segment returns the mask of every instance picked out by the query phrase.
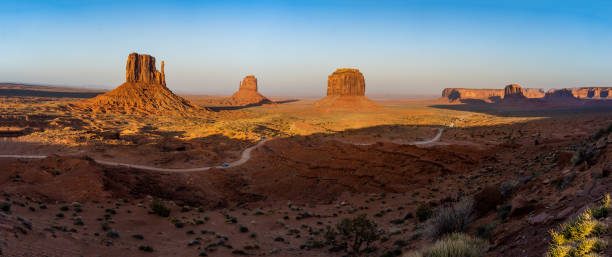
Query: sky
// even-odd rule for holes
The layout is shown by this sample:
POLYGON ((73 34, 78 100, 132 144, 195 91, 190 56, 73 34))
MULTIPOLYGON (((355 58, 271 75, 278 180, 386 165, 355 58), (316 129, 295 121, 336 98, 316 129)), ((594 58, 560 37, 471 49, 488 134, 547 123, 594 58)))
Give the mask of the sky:
POLYGON ((547 1, 430 0, 384 1, 297 0, 275 1, 162 1, 2 0, 0 7, 0 82, 14 82, 108 89, 118 86, 125 80, 125 61, 132 51, 156 56, 158 68, 164 59, 167 87, 179 93, 227 95, 237 90, 240 79, 252 73, 258 78, 260 92, 268 96, 322 96, 326 93, 327 76, 340 67, 359 68, 366 78, 366 95, 395 95, 440 94, 445 87, 500 88, 512 83, 531 88, 556 88, 586 86, 612 86, 612 1, 605 0, 547 1))

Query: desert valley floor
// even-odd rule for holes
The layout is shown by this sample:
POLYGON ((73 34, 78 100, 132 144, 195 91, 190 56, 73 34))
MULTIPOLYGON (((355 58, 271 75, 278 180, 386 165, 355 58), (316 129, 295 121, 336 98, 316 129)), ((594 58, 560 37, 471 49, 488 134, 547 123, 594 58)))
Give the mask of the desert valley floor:
MULTIPOLYGON (((462 199, 473 199, 477 216, 467 231, 487 240, 486 256, 543 256, 550 240, 549 231, 599 200, 612 189, 612 126, 612 105, 580 105, 548 107, 487 103, 451 103, 440 100, 417 99, 413 100, 372 99, 381 107, 371 111, 333 110, 315 107, 315 99, 274 99, 260 106, 211 106, 209 96, 184 96, 199 111, 188 115, 137 115, 83 110, 78 103, 98 94, 90 91, 13 88, 0 97, 0 156, 18 156, 14 158, 0 158, 0 255, 22 256, 343 256, 347 253, 326 244, 326 230, 343 219, 365 214, 383 230, 382 237, 363 256, 398 256, 431 244, 427 236, 428 222, 423 213, 434 212, 462 199), (170 215, 156 215, 151 203, 169 207, 170 215)), ((612 249, 602 251, 602 256, 612 256, 612 249)), ((607 217, 600 222, 611 225, 612 221, 607 217)))

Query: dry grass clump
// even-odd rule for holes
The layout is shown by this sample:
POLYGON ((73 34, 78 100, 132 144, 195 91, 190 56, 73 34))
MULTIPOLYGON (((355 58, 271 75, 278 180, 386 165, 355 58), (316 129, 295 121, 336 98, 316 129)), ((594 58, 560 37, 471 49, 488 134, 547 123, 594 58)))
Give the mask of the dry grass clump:
POLYGON ((558 229, 550 231, 551 239, 546 257, 567 257, 598 256, 596 253, 602 251, 606 246, 607 242, 598 237, 606 231, 607 227, 596 219, 600 218, 607 217, 610 207, 610 197, 608 193, 601 202, 595 206, 587 209, 575 219, 561 225, 558 229))
POLYGON ((433 238, 439 238, 447 234, 458 232, 465 232, 474 219, 473 202, 472 200, 466 200, 449 207, 442 208, 428 221, 429 235, 433 238))
POLYGON ((437 241, 431 246, 425 249, 420 250, 407 253, 404 257, 478 257, 482 256, 486 249, 487 245, 485 241, 462 233, 453 233, 437 241))

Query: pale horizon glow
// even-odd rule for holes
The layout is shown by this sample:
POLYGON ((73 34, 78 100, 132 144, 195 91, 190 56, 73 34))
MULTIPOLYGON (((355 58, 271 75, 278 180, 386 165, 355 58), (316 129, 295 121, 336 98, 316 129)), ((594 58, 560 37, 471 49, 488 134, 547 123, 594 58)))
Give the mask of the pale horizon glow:
POLYGON ((228 95, 237 90, 239 81, 249 73, 258 78, 260 92, 268 96, 316 96, 325 94, 328 75, 340 67, 359 68, 365 77, 367 95, 438 95, 445 87, 498 88, 514 83, 529 88, 557 88, 591 86, 612 86, 612 1, 418 1, 94 1, 17 1, 8 0, 0 6, 0 81, 106 89, 112 89, 125 81, 125 63, 129 53, 136 52, 155 56, 159 67, 161 60, 165 61, 166 80, 169 88, 178 93, 228 95))

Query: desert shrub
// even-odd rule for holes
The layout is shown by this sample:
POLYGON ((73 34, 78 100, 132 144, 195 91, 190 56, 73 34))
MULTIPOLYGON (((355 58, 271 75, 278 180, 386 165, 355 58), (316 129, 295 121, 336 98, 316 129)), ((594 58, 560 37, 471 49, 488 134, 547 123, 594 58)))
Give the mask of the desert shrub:
POLYGON ((364 213, 354 218, 346 218, 342 220, 336 225, 336 229, 329 228, 325 235, 327 242, 333 243, 335 248, 342 248, 345 250, 351 249, 353 255, 359 256, 362 251, 369 248, 370 244, 380 239, 382 231, 378 230, 378 225, 374 222, 368 219, 364 213), (365 249, 363 247, 365 243, 365 249))
POLYGON ((141 245, 140 247, 139 245, 139 250, 146 252, 153 252, 154 250, 151 246, 145 245, 141 245))
POLYGON ((506 220, 506 219, 509 215, 512 209, 512 205, 510 204, 504 204, 506 205, 499 206, 497 212, 497 217, 502 221, 506 220))
POLYGON ((575 166, 583 162, 586 158, 586 154, 585 150, 581 149, 580 149, 573 155, 570 161, 575 166))
POLYGON ((153 199, 150 205, 152 212, 162 217, 167 217, 170 215, 171 209, 167 207, 161 199, 156 199, 158 198, 154 199, 153 199))
POLYGON ((419 251, 414 251, 409 253, 404 257, 481 257, 485 251, 487 246, 485 241, 471 237, 468 235, 460 233, 453 233, 437 241, 430 247, 419 251))
POLYGON ((559 228, 550 231, 551 240, 547 252, 547 257, 582 256, 589 256, 593 253, 600 251, 606 247, 606 242, 599 238, 601 234, 605 233, 607 229, 605 225, 598 222, 594 215, 603 215, 604 211, 607 216, 607 211, 610 205, 610 198, 607 194, 602 201, 596 205, 587 209, 577 217, 559 226, 559 228))
POLYGON ((493 222, 492 223, 480 225, 481 226, 476 227, 475 235, 480 238, 485 239, 489 239, 491 236, 496 226, 496 224, 497 223, 493 222))
POLYGON ((473 200, 465 200, 450 207, 441 208, 436 214, 436 215, 429 220, 429 235, 433 238, 439 238, 447 234, 458 232, 464 232, 473 220, 473 200))
POLYGON ((506 199, 510 197, 514 192, 517 186, 518 186, 518 182, 515 180, 510 180, 503 182, 499 187, 498 189, 504 199, 506 199))
POLYGON ((3 201, 1 202, 0 203, 0 210, 2 210, 4 212, 9 212, 11 208, 11 204, 9 202, 3 201))
POLYGON ((610 195, 608 194, 607 193, 601 201, 599 205, 592 207, 592 214, 595 219, 603 218, 608 216, 611 206, 611 202, 610 195))
POLYGON ((603 136, 606 135, 606 131, 604 129, 600 129, 590 138, 594 141, 599 139, 603 136))
POLYGON ((430 218, 433 213, 433 212, 429 204, 427 203, 421 203, 423 204, 419 205, 416 211, 416 214, 418 218, 421 222, 425 221, 430 218))

